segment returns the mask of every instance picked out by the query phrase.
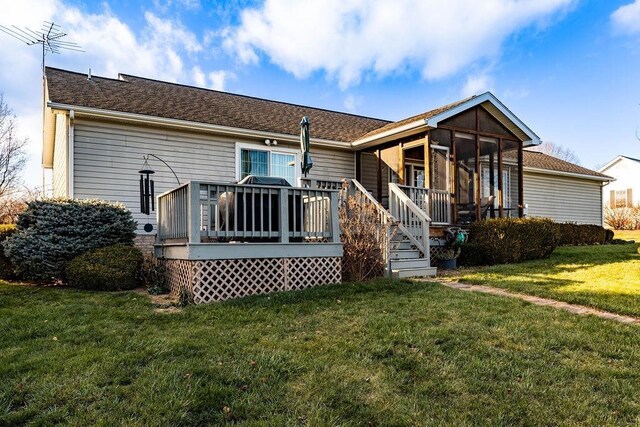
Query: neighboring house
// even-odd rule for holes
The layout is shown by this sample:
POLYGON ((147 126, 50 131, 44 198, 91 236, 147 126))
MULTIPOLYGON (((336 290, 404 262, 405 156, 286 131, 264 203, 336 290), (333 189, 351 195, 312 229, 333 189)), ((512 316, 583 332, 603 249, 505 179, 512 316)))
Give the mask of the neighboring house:
POLYGON ((631 207, 640 205, 640 159, 619 155, 598 170, 600 172, 608 175, 616 179, 612 183, 603 190, 603 203, 605 207, 615 208, 618 207, 631 207))
POLYGON ((545 212, 558 218, 580 222, 602 222, 571 206, 577 196, 583 206, 588 198, 580 187, 591 170, 542 172, 535 164, 528 170, 524 159, 535 158, 523 149, 540 143, 538 136, 491 93, 470 97, 434 110, 395 122, 181 85, 121 74, 116 80, 51 68, 46 68, 43 167, 52 169, 54 196, 123 201, 139 223, 139 240, 156 238, 155 253, 169 267, 173 287, 187 286, 201 302, 278 289, 291 289, 340 280, 341 245, 337 221, 338 189, 345 179, 379 210, 381 221, 390 221, 399 231, 384 251, 389 272, 399 277, 434 273, 430 260, 432 238, 442 236, 446 227, 489 217, 522 217, 530 193, 529 214, 545 212), (139 171, 147 154, 158 156, 175 170, 182 186, 162 163, 150 158, 158 204, 156 217, 140 214, 139 171), (311 153, 314 163, 308 177, 300 176, 300 120, 305 115, 311 120, 311 153), (286 189, 232 184, 248 175, 284 177, 294 188, 286 189), (551 196, 552 190, 565 197, 559 202, 551 196), (536 198, 546 186, 550 197, 536 198), (142 228, 148 222, 155 230, 147 234, 142 228), (554 186, 543 179, 554 176, 554 186), (541 189, 524 188, 530 182, 541 189))
POLYGON ((524 150, 524 198, 526 206, 527 216, 546 217, 558 222, 573 222, 581 224, 590 224, 603 225, 602 197, 603 187, 614 179, 609 176, 542 153, 524 150))

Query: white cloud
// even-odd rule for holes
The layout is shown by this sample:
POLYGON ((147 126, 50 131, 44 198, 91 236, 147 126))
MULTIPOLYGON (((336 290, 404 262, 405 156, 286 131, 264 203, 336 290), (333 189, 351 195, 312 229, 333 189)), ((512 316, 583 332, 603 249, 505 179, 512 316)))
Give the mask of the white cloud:
POLYGON ((462 89, 461 93, 463 97, 468 97, 473 95, 477 95, 493 89, 493 80, 487 73, 477 74, 468 76, 464 85, 462 89))
POLYGON ((206 86, 206 78, 205 74, 199 66, 194 66, 192 69, 192 77, 194 82, 197 86, 204 87, 206 86))
POLYGON ((216 71, 213 71, 208 74, 208 76, 210 83, 209 87, 215 90, 222 91, 225 89, 225 85, 228 80, 235 79, 235 74, 225 70, 220 70, 216 71))
POLYGON ((242 12, 239 26, 228 30, 224 43, 225 48, 244 63, 257 63, 264 54, 272 62, 299 78, 304 78, 317 71, 323 71, 331 78, 336 78, 343 88, 359 82, 365 74, 384 75, 410 68, 420 70, 425 79, 438 79, 452 74, 479 60, 497 56, 505 39, 529 26, 541 24, 569 8, 575 0, 451 0, 446 2, 435 0, 400 0, 392 2, 385 0, 312 0, 301 2, 290 0, 267 0, 261 7, 247 9, 242 12))
MULTIPOLYGON (((7 26, 12 25, 37 29, 44 20, 57 22, 69 36, 65 40, 76 42, 82 46, 84 53, 63 51, 61 55, 47 55, 47 65, 58 66, 73 70, 86 71, 90 66, 94 75, 114 77, 120 72, 171 81, 197 81, 198 75, 185 65, 189 57, 201 53, 204 47, 196 35, 175 20, 161 18, 149 12, 144 14, 145 26, 136 32, 111 12, 106 5, 102 13, 89 14, 76 7, 65 4, 62 0, 21 0, 15 7, 5 8, 0 16, 0 24, 7 26)), ((41 115, 42 91, 40 63, 41 59, 37 47, 31 47, 0 32, 2 51, 0 58, 0 92, 4 92, 6 102, 15 110, 20 135, 29 137, 31 144, 29 148, 31 155, 24 177, 30 185, 39 185, 41 181, 40 158, 42 139, 41 115)))
POLYGON ((640 0, 635 0, 634 2, 620 7, 611 14, 610 19, 615 30, 621 33, 632 34, 640 33, 640 0))
POLYGON ((362 105, 363 99, 362 97, 353 95, 354 94, 347 94, 343 101, 343 106, 345 110, 352 113, 356 112, 358 108, 362 105))

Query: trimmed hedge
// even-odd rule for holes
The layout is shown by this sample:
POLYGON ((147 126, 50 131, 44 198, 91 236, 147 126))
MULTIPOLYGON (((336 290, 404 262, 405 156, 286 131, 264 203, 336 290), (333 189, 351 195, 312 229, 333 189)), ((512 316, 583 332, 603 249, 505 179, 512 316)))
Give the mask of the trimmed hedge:
POLYGON ((559 245, 591 245, 602 244, 613 239, 613 232, 608 236, 607 231, 604 227, 595 225, 568 223, 557 223, 558 233, 560 238, 559 245), (611 239, 607 240, 608 237, 611 239))
POLYGON ((459 265, 490 265, 508 263, 516 263, 528 260, 544 258, 548 257, 558 245, 559 239, 557 224, 548 219, 530 218, 517 219, 507 218, 501 218, 471 223, 469 231, 469 238, 467 244, 463 245, 459 259, 459 265))
POLYGON ((143 260, 143 255, 140 250, 132 246, 118 244, 89 251, 73 259, 66 267, 67 282, 70 286, 83 289, 113 291, 135 289, 139 284, 139 273, 143 260))
POLYGON ((64 279, 64 273, 68 262, 77 256, 90 250, 119 243, 132 244, 136 225, 131 213, 122 205, 99 200, 84 200, 50 199, 29 202, 25 211, 19 215, 17 223, 17 232, 3 243, 6 254, 15 265, 18 273, 27 279, 42 280, 64 279))
POLYGON ((16 277, 14 272, 15 268, 8 257, 5 254, 3 249, 2 242, 4 241, 16 232, 16 226, 13 224, 0 224, 0 279, 12 279, 16 277))

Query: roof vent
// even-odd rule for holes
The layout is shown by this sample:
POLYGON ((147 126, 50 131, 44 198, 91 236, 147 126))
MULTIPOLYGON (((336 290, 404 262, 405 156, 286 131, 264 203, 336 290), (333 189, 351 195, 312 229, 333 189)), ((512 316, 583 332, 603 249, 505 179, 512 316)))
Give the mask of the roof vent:
POLYGON ((92 80, 91 69, 90 67, 88 70, 87 80, 90 81, 92 80))

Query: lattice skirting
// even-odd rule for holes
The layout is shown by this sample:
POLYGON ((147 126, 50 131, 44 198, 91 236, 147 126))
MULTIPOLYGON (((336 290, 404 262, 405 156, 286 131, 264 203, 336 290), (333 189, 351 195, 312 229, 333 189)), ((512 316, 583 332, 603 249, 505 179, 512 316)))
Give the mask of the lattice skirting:
POLYGON ((430 255, 432 260, 448 260, 453 259, 458 257, 460 253, 460 248, 455 249, 439 246, 430 246, 430 255))
POLYGON ((297 290, 310 287, 341 282, 341 257, 308 257, 302 258, 233 259, 227 260, 161 260, 165 267, 168 283, 173 293, 178 294, 185 289, 196 304, 232 299, 257 294, 262 294, 280 291, 297 290))

